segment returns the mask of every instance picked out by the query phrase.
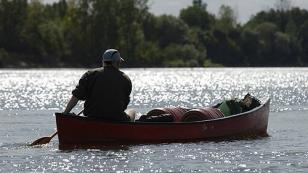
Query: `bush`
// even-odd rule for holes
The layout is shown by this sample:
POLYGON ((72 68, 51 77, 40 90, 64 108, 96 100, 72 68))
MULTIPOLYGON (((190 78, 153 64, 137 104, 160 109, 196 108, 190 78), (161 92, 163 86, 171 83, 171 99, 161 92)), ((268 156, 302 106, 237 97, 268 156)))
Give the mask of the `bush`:
POLYGON ((209 59, 208 59, 204 61, 203 66, 206 67, 224 67, 222 64, 214 63, 209 59))
POLYGON ((9 59, 9 55, 7 51, 5 49, 1 48, 0 51, 0 67, 4 67, 4 66, 7 62, 9 59))
POLYGON ((165 65, 166 66, 172 66, 172 67, 176 66, 180 66, 180 67, 184 66, 195 67, 199 66, 199 67, 203 65, 203 59, 205 59, 206 55, 205 53, 202 53, 202 51, 197 50, 194 45, 189 44, 183 45, 175 44, 171 44, 164 49, 162 54, 162 58, 165 65))

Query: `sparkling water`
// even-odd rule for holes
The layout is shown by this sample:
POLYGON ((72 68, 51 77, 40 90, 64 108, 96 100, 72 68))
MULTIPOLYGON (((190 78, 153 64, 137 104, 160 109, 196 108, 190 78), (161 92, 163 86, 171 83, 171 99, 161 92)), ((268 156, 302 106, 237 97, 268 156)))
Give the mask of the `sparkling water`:
MULTIPOLYGON (((308 68, 164 68, 147 68, 143 69, 123 69, 131 78, 133 85, 131 100, 129 107, 137 110, 140 116, 151 109, 159 107, 182 106, 193 108, 202 107, 215 104, 225 99, 236 98, 241 98, 248 93, 262 100, 271 99, 270 113, 268 131, 270 137, 251 140, 241 140, 214 142, 180 143, 126 146, 114 148, 62 151, 58 149, 58 141, 56 136, 48 145, 30 147, 26 145, 38 138, 52 134, 56 129, 54 113, 63 111, 71 95, 71 92, 86 69, 42 69, 24 70, 8 69, 0 70, 0 172, 149 172, 286 172, 308 172, 308 86, 308 68)), ((83 107, 81 101, 73 111, 77 113, 83 107)))

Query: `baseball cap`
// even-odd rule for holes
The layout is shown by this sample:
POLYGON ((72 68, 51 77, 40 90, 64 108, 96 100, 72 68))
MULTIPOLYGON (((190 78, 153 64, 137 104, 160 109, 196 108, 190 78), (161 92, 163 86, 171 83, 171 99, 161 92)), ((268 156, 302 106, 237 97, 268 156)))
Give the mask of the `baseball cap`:
POLYGON ((107 49, 104 53, 102 57, 103 57, 103 61, 124 61, 123 57, 122 59, 119 52, 119 51, 115 49, 107 49))

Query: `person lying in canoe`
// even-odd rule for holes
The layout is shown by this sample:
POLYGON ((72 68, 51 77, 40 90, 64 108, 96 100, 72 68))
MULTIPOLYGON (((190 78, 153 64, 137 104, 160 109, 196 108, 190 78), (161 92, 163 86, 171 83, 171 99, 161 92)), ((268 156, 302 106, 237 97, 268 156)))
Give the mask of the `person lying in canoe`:
POLYGON ((103 67, 91 70, 90 70, 83 75, 79 81, 78 85, 76 87, 72 92, 72 96, 70 100, 67 105, 63 114, 69 114, 70 112, 78 102, 80 100, 85 101, 84 106, 84 110, 83 115, 90 117, 96 117, 102 119, 113 121, 133 121, 135 117, 135 111, 131 109, 126 111, 128 105, 130 101, 130 94, 132 90, 132 84, 130 78, 123 72, 119 70, 120 64, 125 61, 121 57, 119 51, 115 49, 109 49, 104 52, 102 59, 103 67))

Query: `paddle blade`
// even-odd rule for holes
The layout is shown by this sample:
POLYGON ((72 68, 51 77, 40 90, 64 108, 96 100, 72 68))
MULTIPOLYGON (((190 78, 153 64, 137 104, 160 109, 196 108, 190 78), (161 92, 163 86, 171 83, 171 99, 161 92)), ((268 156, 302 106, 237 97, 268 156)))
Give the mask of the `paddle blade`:
POLYGON ((52 138, 57 135, 57 132, 56 132, 49 137, 43 137, 36 140, 29 145, 29 146, 40 145, 46 144, 49 143, 52 138))
POLYGON ((52 137, 43 137, 41 138, 40 138, 31 143, 29 146, 40 145, 46 144, 50 142, 51 138, 52 137))

